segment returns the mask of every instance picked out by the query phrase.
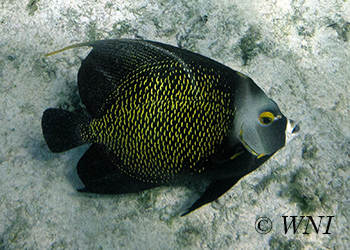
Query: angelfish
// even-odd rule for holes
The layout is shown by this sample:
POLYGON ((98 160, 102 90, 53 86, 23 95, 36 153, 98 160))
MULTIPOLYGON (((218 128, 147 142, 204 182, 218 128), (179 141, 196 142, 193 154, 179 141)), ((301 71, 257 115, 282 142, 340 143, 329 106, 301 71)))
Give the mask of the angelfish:
POLYGON ((271 99, 247 76, 204 56, 183 49, 152 41, 119 39, 121 40, 104 40, 73 45, 51 54, 75 47, 89 46, 93 48, 89 55, 82 61, 78 76, 78 86, 81 99, 91 117, 81 118, 71 112, 60 109, 46 109, 42 118, 42 129, 45 140, 51 152, 62 152, 87 143, 92 144, 80 160, 77 167, 77 172, 85 187, 78 191, 105 194, 115 194, 137 192, 162 185, 201 179, 209 181, 209 185, 200 197, 183 215, 187 214, 221 196, 244 176, 259 167, 277 151, 286 145, 287 138, 295 137, 299 130, 299 126, 284 116, 275 102, 271 99))

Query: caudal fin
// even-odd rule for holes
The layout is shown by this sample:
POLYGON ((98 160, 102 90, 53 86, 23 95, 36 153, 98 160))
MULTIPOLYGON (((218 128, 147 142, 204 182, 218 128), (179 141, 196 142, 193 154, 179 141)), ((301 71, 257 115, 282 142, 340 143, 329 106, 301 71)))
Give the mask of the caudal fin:
POLYGON ((73 113, 65 110, 59 109, 55 109, 51 108, 44 111, 42 119, 42 129, 45 140, 48 146, 51 151, 56 153, 66 151, 81 145, 85 143, 80 136, 79 125, 79 118, 73 113))

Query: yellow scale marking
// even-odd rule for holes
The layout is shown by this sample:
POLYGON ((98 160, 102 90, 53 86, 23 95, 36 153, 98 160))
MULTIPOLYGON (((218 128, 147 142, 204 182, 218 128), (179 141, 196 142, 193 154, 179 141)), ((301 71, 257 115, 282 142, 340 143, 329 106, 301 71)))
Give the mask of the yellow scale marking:
POLYGON ((190 171, 200 173, 204 170, 200 163, 215 151, 215 146, 221 143, 228 129, 228 123, 233 111, 228 108, 230 95, 212 87, 218 83, 220 76, 209 74, 211 70, 201 67, 197 69, 188 69, 177 62, 161 62, 143 70, 135 69, 135 74, 125 77, 121 87, 110 95, 107 99, 115 102, 103 117, 96 119, 92 119, 83 131, 83 137, 88 141, 96 143, 103 143, 121 159, 123 163, 121 170, 128 175, 143 181, 152 182, 164 182, 170 180, 174 175, 183 171, 183 167, 187 165, 190 171), (169 65, 176 68, 166 76, 169 65), (161 70, 154 75, 144 76, 154 71, 161 70), (144 71, 145 75, 139 74, 144 71))

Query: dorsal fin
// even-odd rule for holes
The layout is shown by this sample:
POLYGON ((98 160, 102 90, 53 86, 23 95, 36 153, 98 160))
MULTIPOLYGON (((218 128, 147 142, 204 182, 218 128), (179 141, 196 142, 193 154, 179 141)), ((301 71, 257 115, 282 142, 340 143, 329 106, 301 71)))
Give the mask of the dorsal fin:
MULTIPOLYGON (((78 75, 78 83, 79 93, 83 103, 87 108, 90 114, 94 117, 100 117, 117 100, 107 103, 108 97, 119 87, 123 84, 127 88, 133 85, 130 80, 131 76, 137 81, 142 81, 142 69, 149 71, 152 65, 161 63, 163 61, 179 61, 183 60, 175 53, 172 53, 168 48, 177 48, 170 46, 164 48, 161 43, 139 40, 119 39, 121 40, 104 40, 81 44, 72 47, 87 46, 92 46, 93 50, 90 53, 82 62, 78 75)), ((151 74, 144 72, 145 76, 147 77, 151 74)), ((181 63, 185 66, 187 64, 181 63)))
POLYGON ((47 54, 45 54, 45 57, 51 56, 52 55, 57 54, 70 49, 86 46, 92 46, 92 43, 94 42, 83 42, 85 43, 80 43, 67 46, 63 48, 52 52, 47 54))
MULTIPOLYGON (((187 85, 192 85, 192 93, 186 92, 186 95, 196 95, 201 91, 199 86, 196 86, 198 77, 202 74, 203 77, 220 72, 231 75, 225 79, 239 78, 235 71, 213 60, 192 52, 169 45, 151 41, 141 40, 122 39, 114 40, 110 39, 76 44, 48 54, 51 55, 70 49, 85 46, 92 46, 93 48, 89 54, 82 62, 78 75, 78 87, 80 96, 84 104, 92 117, 100 117, 114 104, 119 100, 118 91, 122 92, 134 87, 138 88, 130 94, 145 92, 143 87, 147 87, 142 83, 147 80, 149 85, 153 80, 155 85, 157 80, 160 77, 169 84, 176 77, 185 78, 188 80, 187 85), (212 72, 203 72, 202 68, 210 68, 212 72)), ((227 81, 219 81, 214 84, 224 84, 220 88, 225 91, 229 91, 230 85, 227 85, 227 81)), ((161 87, 157 89, 161 91, 161 87)))

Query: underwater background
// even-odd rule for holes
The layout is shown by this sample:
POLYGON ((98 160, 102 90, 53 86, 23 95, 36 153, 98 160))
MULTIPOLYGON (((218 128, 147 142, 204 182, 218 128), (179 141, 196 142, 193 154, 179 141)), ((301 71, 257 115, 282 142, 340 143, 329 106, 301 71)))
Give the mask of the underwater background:
POLYGON ((346 0, 233 0, 213 1, 208 0, 166 1, 156 0, 114 1, 60 1, 36 0, 18 1, 0 0, 0 249, 278 249, 346 249, 350 244, 350 89, 350 2, 346 0), (77 87, 77 74, 81 60, 90 52, 89 48, 72 49, 46 58, 45 54, 75 43, 110 38, 136 38, 153 40, 178 46, 207 56, 251 77, 277 104, 286 116, 300 123, 300 135, 258 169, 245 177, 219 199, 184 217, 178 216, 185 205, 190 205, 199 195, 184 187, 161 187, 135 194, 107 196, 99 195, 82 195, 75 190, 83 186, 76 173, 76 164, 87 149, 86 145, 61 154, 51 153, 44 141, 41 129, 41 117, 45 108, 58 107, 74 111, 82 108, 77 87), (286 234, 282 216, 303 216, 312 216, 320 229, 317 233, 311 225, 305 235, 306 219, 295 234, 291 228, 286 234), (259 217, 268 217, 273 223, 272 230, 266 234, 257 233, 255 223, 259 217), (325 234, 329 216, 333 216, 329 226, 329 234, 325 234), (319 227, 320 215, 324 217, 319 227))

